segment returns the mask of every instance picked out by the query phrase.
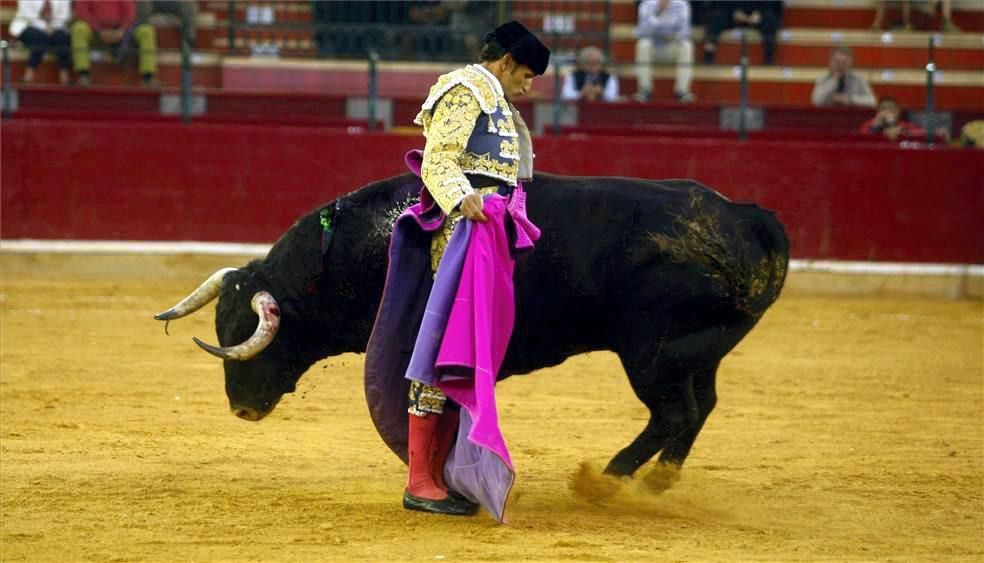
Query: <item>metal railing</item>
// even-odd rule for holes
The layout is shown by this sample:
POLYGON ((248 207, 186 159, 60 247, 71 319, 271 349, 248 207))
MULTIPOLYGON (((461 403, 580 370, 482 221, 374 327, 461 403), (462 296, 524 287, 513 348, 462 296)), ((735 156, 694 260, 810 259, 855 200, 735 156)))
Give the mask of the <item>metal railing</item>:
MULTIPOLYGON (((541 38, 555 50, 551 74, 539 80, 552 80, 554 93, 551 125, 548 129, 557 135, 564 130, 562 120, 567 102, 560 99, 562 74, 561 67, 564 63, 571 64, 573 52, 564 50, 564 45, 589 44, 600 37, 589 32, 580 33, 563 28, 563 24, 557 24, 549 34, 540 33, 541 38)), ((740 93, 735 115, 737 119, 736 137, 743 140, 748 138, 749 130, 757 127, 749 122, 749 115, 753 115, 756 108, 754 99, 750 92, 750 77, 749 38, 746 32, 740 32, 740 63, 733 67, 740 93)), ((926 143, 931 144, 936 141, 936 126, 944 123, 936 107, 936 84, 939 72, 935 62, 935 57, 938 38, 934 34, 929 40, 926 52, 924 102, 922 109, 923 127, 926 131, 926 143)), ((384 53, 375 49, 375 45, 371 44, 370 48, 357 59, 365 62, 368 79, 368 122, 371 129, 377 128, 382 122, 379 111, 381 94, 378 85, 378 64, 385 59, 384 53)), ((191 122, 194 114, 193 110, 194 86, 193 79, 194 57, 189 45, 182 40, 180 52, 181 72, 179 92, 180 114, 185 123, 191 122)), ((17 101, 11 70, 10 44, 4 40, 0 45, 2 52, 2 109, 4 117, 9 117, 15 109, 17 101)), ((507 10, 498 9, 497 17, 512 17, 507 10)), ((630 62, 619 66, 623 70, 634 67, 630 62)), ((594 17, 603 20, 609 16, 603 13, 594 17)), ((230 4, 234 6, 236 0, 230 0, 230 4)))
POLYGON ((571 52, 589 44, 601 47, 607 54, 610 48, 611 2, 579 0, 519 1, 441 3, 433 6, 415 6, 400 2, 311 2, 306 19, 292 15, 306 6, 295 4, 275 4, 245 0, 228 0, 225 40, 229 52, 274 55, 284 51, 313 51, 324 57, 362 59, 372 50, 384 60, 419 60, 457 62, 470 62, 476 59, 485 33, 504 21, 518 19, 534 32, 551 38, 550 45, 557 53, 571 52))
POLYGON ((9 59, 9 49, 8 42, 4 40, 0 40, 0 50, 2 50, 2 69, 0 72, 3 81, 2 92, 2 117, 6 118, 10 117, 12 110, 12 78, 11 67, 9 59))

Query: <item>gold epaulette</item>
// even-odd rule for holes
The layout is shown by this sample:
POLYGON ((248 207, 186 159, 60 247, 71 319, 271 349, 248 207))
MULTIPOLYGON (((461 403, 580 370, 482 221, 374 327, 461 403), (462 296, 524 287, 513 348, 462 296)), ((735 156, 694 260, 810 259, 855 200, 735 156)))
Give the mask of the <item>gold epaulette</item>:
POLYGON ((489 81, 491 79, 472 66, 466 66, 441 76, 431 88, 427 97, 414 121, 418 125, 423 125, 423 114, 432 110, 439 100, 450 90, 459 85, 468 88, 477 99, 483 112, 490 115, 497 109, 499 101, 496 89, 489 81))

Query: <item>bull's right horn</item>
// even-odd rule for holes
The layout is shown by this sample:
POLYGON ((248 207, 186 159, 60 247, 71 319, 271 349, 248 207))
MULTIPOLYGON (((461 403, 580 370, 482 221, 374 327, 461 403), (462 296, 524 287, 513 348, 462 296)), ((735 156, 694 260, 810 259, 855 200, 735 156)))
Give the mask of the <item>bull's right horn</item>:
POLYGON ((258 291, 251 300, 251 308, 259 316, 259 321, 253 335, 243 343, 234 346, 224 347, 216 347, 208 344, 197 338, 193 338, 194 342, 205 351, 217 357, 227 360, 248 360, 261 352, 271 343, 279 330, 281 313, 279 306, 275 298, 269 293, 265 291, 258 291))
POLYGON ((168 321, 186 316, 200 309, 212 300, 219 294, 223 277, 227 274, 237 270, 237 268, 222 268, 214 273, 193 292, 174 306, 166 311, 159 313, 153 317, 157 320, 168 321))

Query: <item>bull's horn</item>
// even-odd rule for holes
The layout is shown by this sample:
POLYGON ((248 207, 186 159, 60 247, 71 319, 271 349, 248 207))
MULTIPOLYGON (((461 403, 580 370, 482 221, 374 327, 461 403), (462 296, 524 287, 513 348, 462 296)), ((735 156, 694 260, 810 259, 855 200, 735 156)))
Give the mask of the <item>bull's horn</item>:
POLYGON ((161 313, 156 314, 154 319, 168 321, 186 316, 198 310, 215 298, 218 294, 221 288, 221 283, 224 276, 229 273, 237 270, 237 268, 222 268, 214 273, 193 292, 177 304, 168 310, 161 313))
POLYGON ((251 301, 252 310, 259 316, 259 322, 253 335, 244 342, 236 346, 224 347, 216 347, 208 344, 194 337, 194 342, 204 350, 222 359, 235 360, 246 360, 259 353, 270 344, 276 335, 280 325, 280 311, 278 303, 270 293, 263 291, 255 293, 251 301))

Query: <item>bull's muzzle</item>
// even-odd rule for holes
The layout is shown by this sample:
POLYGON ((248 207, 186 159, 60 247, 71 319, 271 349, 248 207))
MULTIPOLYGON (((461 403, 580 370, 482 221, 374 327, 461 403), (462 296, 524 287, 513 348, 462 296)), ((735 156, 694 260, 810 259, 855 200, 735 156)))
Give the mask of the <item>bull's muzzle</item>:
POLYGON ((261 412, 254 409, 242 407, 233 407, 233 411, 237 417, 248 421, 255 422, 263 418, 269 411, 265 412, 261 412))

